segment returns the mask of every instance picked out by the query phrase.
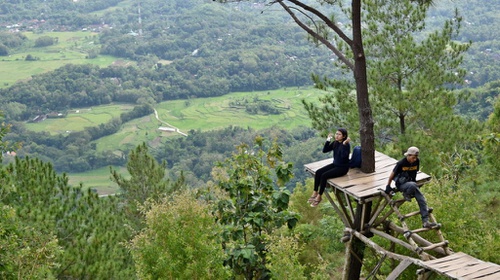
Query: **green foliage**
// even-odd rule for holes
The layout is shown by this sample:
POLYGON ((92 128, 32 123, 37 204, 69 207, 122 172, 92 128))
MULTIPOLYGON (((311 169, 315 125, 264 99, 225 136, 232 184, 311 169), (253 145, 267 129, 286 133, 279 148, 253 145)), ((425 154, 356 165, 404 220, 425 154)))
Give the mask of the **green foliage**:
POLYGON ((41 36, 35 40, 35 47, 44 47, 52 45, 56 43, 57 43, 58 39, 57 38, 53 38, 49 36, 41 36))
POLYGON ((490 114, 494 111, 495 103, 500 90, 500 81, 494 81, 484 85, 473 90, 469 88, 462 90, 464 94, 460 94, 461 99, 460 99, 458 105, 457 103, 456 109, 460 115, 462 115, 468 118, 475 119, 482 121, 488 120, 490 114))
POLYGON ((498 156, 500 153, 500 97, 497 96, 494 105, 494 111, 489 117, 487 124, 490 130, 490 133, 481 137, 483 148, 484 146, 484 155, 486 159, 490 165, 491 169, 491 174, 499 174, 500 170, 500 157, 498 156))
POLYGON ((9 54, 9 50, 8 49, 4 44, 0 44, 0 56, 7 56, 9 54))
MULTIPOLYGON (((1 190, 0 203, 9 206, 14 210, 22 224, 13 226, 18 229, 27 229, 23 240, 18 244, 30 244, 35 251, 21 250, 17 253, 8 252, 22 259, 24 253, 29 254, 33 257, 40 257, 40 267, 48 276, 53 275, 64 278, 103 279, 120 278, 130 278, 134 273, 131 264, 131 257, 127 251, 120 243, 124 242, 130 238, 130 230, 122 224, 126 219, 119 209, 118 201, 114 197, 100 198, 90 191, 84 193, 81 188, 68 186, 66 176, 57 176, 50 164, 44 163, 37 159, 22 159, 16 158, 15 162, 2 168, 0 179, 1 190), (43 252, 48 253, 47 258, 43 260, 39 254, 43 252), (50 257, 50 252, 55 255, 50 257)), ((21 273, 28 273, 29 268, 23 267, 21 273)))
POLYGON ((55 270, 60 264, 56 261, 61 255, 62 251, 55 236, 49 232, 45 232, 34 227, 23 221, 16 215, 16 211, 11 207, 0 202, 0 256, 0 278, 5 280, 14 279, 56 279, 55 270))
MULTIPOLYGON (((212 180, 210 172, 212 171, 214 162, 222 161, 230 156, 236 146, 242 143, 251 145, 254 138, 260 135, 265 135, 271 139, 280 139, 280 142, 283 147, 283 157, 287 162, 293 160, 294 164, 292 168, 294 176, 289 182, 285 184, 286 188, 291 191, 297 182, 303 181, 307 175, 302 168, 303 164, 310 162, 316 159, 316 155, 321 155, 320 148, 310 149, 311 143, 315 141, 315 132, 309 128, 302 127, 289 131, 277 127, 273 127, 263 130, 258 131, 248 128, 230 126, 220 130, 212 130, 204 132, 200 131, 189 131, 187 137, 170 139, 156 149, 152 150, 157 160, 166 160, 170 176, 177 176, 181 171, 185 171, 186 182, 193 187, 204 187, 208 181, 212 180)), ((314 147, 319 147, 316 143, 314 147)))
POLYGON ((476 156, 474 152, 470 150, 465 150, 461 152, 456 150, 452 153, 449 151, 445 153, 441 153, 440 155, 443 177, 443 179, 446 179, 456 184, 463 178, 471 175, 478 163, 476 156))
POLYGON ((388 133, 393 135, 404 134, 408 131, 413 133, 419 122, 423 122, 425 129, 432 129, 429 120, 448 118, 453 115, 451 109, 456 103, 456 98, 449 88, 461 84, 466 71, 460 67, 464 54, 468 50, 470 43, 457 43, 453 41, 454 36, 460 31, 461 18, 458 14, 444 22, 444 26, 439 30, 429 33, 422 39, 420 33, 426 28, 425 21, 429 6, 413 4, 409 1, 398 1, 398 5, 389 0, 381 6, 375 2, 370 2, 366 5, 369 16, 367 21, 370 27, 365 36, 367 54, 370 58, 370 85, 372 89, 374 105, 381 123, 381 127, 391 129, 388 133), (437 106, 441 110, 432 110, 437 106))
POLYGON ((222 230, 220 225, 214 222, 214 218, 209 212, 210 206, 198 200, 189 192, 183 192, 162 201, 154 206, 146 213, 146 225, 139 235, 135 236, 130 245, 135 262, 138 279, 228 279, 230 272, 223 264, 225 256, 220 244, 219 235, 222 230))
POLYGON ((326 79, 322 79, 314 74, 313 79, 319 88, 325 90, 333 89, 332 91, 322 97, 318 98, 319 102, 312 102, 305 99, 302 100, 304 106, 308 113, 309 117, 312 121, 312 126, 318 130, 322 136, 325 136, 332 131, 334 131, 340 127, 345 127, 349 128, 350 136, 352 139, 359 138, 359 122, 358 111, 353 109, 357 107, 355 90, 352 84, 346 81, 342 81, 326 79))
POLYGON ((429 206, 434 208, 434 215, 443 225, 442 229, 446 239, 450 241, 450 247, 456 251, 461 251, 483 260, 499 263, 500 259, 497 253, 500 248, 500 232, 498 229, 498 224, 493 217, 498 217, 498 208, 491 204, 481 201, 477 192, 464 185, 455 188, 453 181, 444 180, 440 180, 436 182, 426 184, 424 190, 429 206))
POLYGON ((300 214, 301 218, 294 232, 299 236, 299 243, 302 249, 300 253, 300 262, 308 267, 304 272, 311 277, 314 275, 329 275, 335 279, 341 279, 340 275, 344 264, 344 254, 345 246, 340 240, 343 235, 344 226, 337 214, 329 203, 324 203, 318 208, 311 208, 307 201, 313 187, 313 179, 308 179, 305 185, 298 185, 294 190, 291 200, 290 209, 300 214))
POLYGON ((221 235, 223 239, 223 247, 228 257, 227 263, 232 269, 235 275, 240 275, 247 279, 260 278, 267 278, 269 273, 266 263, 266 241, 264 235, 268 235, 285 225, 292 229, 296 224, 298 219, 296 214, 288 210, 290 192, 281 186, 291 177, 291 164, 283 162, 281 149, 275 141, 266 148, 263 138, 257 137, 253 148, 245 144, 240 145, 236 154, 230 159, 218 164, 213 173, 217 186, 228 194, 228 198, 219 200, 216 210, 217 222, 223 226, 223 231, 221 235), (274 177, 277 182, 272 182, 274 177))
POLYGON ((267 242, 268 246, 268 252, 266 256, 267 262, 267 267, 271 274, 271 279, 294 279, 301 280, 310 279, 304 275, 305 265, 301 264, 299 260, 299 256, 300 252, 298 240, 296 238, 283 236, 275 237, 277 236, 271 236, 267 242))
POLYGON ((27 37, 21 33, 20 33, 0 32, 0 38, 1 44, 9 48, 14 48, 19 47, 24 44, 23 43, 27 41, 27 37))
POLYGON ((144 218, 139 210, 139 206, 144 204, 148 201, 153 203, 158 201, 182 187, 184 183, 182 174, 179 180, 173 183, 165 177, 165 161, 160 164, 149 154, 148 148, 144 142, 142 145, 137 146, 135 150, 131 151, 129 157, 127 164, 127 171, 130 176, 126 178, 117 171, 110 167, 113 181, 120 187, 120 196, 124 201, 125 205, 124 208, 127 216, 134 226, 134 229, 140 229, 144 218))
MULTIPOLYGON (((135 105, 131 111, 127 105, 118 105, 95 109, 91 108, 84 110, 88 113, 83 113, 84 109, 73 111, 68 118, 64 117, 46 120, 44 125, 39 126, 40 132, 26 131, 22 123, 15 123, 13 132, 8 137, 11 141, 24 142, 24 146, 17 151, 20 156, 34 156, 53 163, 56 171, 75 172, 82 172, 108 165, 121 165, 125 163, 125 154, 128 147, 121 146, 118 151, 113 150, 97 151, 97 145, 92 142, 109 135, 115 134, 120 130, 123 123, 149 115, 153 113, 153 109, 150 104, 135 105), (69 120, 80 119, 80 128, 74 124, 69 120), (87 123, 96 123, 99 125, 83 127, 87 123), (48 130, 54 133, 47 133, 48 130)), ((6 108, 10 112, 15 111, 15 104, 10 103, 14 108, 6 108)))
POLYGON ((1 161, 4 152, 7 152, 8 143, 4 142, 3 138, 4 138, 6 134, 10 131, 10 125, 4 123, 3 120, 3 113, 4 112, 0 111, 0 122, 1 120, 0 127, 0 159, 1 161))

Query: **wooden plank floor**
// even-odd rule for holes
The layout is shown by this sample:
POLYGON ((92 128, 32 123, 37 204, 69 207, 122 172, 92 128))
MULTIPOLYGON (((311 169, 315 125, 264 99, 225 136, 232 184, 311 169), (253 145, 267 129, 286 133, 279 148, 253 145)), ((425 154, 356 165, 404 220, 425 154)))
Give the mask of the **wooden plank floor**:
POLYGON ((430 269, 454 279, 462 279, 466 280, 470 279, 491 280, 496 280, 500 279, 500 265, 480 260, 461 252, 460 252, 441 258, 424 262, 425 266, 430 269))
MULTIPOLYGON (((379 152, 375 151, 375 173, 362 173, 359 168, 351 168, 346 176, 339 177, 328 180, 329 185, 353 197, 359 201, 361 200, 380 195, 379 189, 385 189, 388 177, 396 164, 397 160, 379 152)), ((331 158, 311 163, 304 165, 306 171, 314 175, 318 169, 332 162, 331 158)), ((420 185, 428 181, 432 177, 420 171, 417 175, 417 180, 420 185)))

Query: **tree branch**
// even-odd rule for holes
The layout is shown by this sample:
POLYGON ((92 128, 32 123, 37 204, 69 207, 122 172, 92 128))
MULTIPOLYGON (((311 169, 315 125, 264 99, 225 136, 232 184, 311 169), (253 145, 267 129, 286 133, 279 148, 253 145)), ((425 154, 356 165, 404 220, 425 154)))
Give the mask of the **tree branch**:
MULTIPOLYGON (((293 8, 288 6, 282 0, 278 0, 274 2, 278 2, 283 8, 301 28, 314 38, 319 41, 323 44, 329 49, 345 64, 352 70, 354 70, 354 65, 349 59, 324 37, 320 35, 316 32, 310 28, 299 19, 291 9, 293 8)), ((352 44, 352 40, 347 37, 336 25, 327 18, 320 12, 313 8, 307 6, 302 3, 295 0, 287 0, 306 10, 311 12, 320 18, 328 26, 338 34, 340 38, 350 45, 352 44)))

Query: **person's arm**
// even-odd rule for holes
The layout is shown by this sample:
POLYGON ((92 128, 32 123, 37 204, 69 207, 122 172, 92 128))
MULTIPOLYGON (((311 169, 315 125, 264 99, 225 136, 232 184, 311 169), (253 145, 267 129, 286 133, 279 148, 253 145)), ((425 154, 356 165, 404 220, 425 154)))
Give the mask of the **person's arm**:
MULTIPOLYGON (((329 133, 323 148, 322 152, 325 153, 329 152, 333 150, 334 143, 332 143, 332 137, 333 137, 332 133, 329 133)), ((333 141, 335 141, 334 139, 333 141)))
POLYGON ((394 194, 394 192, 391 186, 391 182, 394 180, 395 176, 401 172, 400 168, 401 162, 402 161, 400 161, 396 163, 396 165, 391 172, 388 178, 387 184, 386 186, 385 193, 391 196, 395 195, 394 194))
POLYGON ((387 185, 389 185, 390 187, 392 180, 393 182, 393 180, 395 176, 395 172, 393 171, 392 171, 388 178, 388 180, 387 185))
POLYGON ((339 158, 340 156, 340 161, 344 163, 345 164, 349 164, 350 148, 350 143, 349 145, 350 140, 349 136, 347 139, 342 142, 335 143, 338 147, 339 146, 340 153, 339 158), (342 146, 341 144, 342 143, 342 146))
POLYGON ((390 196, 394 196, 395 194, 391 186, 391 183, 395 176, 395 172, 393 171, 392 171, 389 176, 387 184, 385 189, 385 193, 389 195, 390 196))
POLYGON ((419 170, 419 159, 417 159, 417 170, 413 172, 412 172, 411 176, 411 180, 414 182, 416 182, 416 177, 419 170))

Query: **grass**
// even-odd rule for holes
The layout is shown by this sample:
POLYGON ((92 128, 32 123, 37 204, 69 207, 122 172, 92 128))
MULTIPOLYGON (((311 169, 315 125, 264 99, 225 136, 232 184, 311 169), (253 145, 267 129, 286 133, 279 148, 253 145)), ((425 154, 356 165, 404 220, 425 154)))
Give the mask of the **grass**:
MULTIPOLYGON (((270 91, 233 93, 220 97, 167 101, 156 105, 160 122, 152 115, 134 120, 122 125, 122 129, 116 133, 96 140, 97 151, 111 150, 117 153, 123 153, 146 141, 153 148, 170 137, 181 136, 173 132, 163 132, 157 129, 161 126, 173 126, 187 134, 191 129, 204 131, 221 129, 230 126, 250 127, 257 130, 275 126, 280 128, 291 129, 300 126, 310 126, 310 120, 300 100, 304 98, 315 100, 323 93, 310 88, 290 88, 270 91), (280 110, 280 114, 276 115, 262 114, 251 114, 245 111, 245 105, 254 103, 258 99, 280 110)), ((18 81, 30 79, 34 75, 52 71, 67 64, 84 64, 89 63, 104 67, 114 64, 126 65, 132 62, 101 55, 93 59, 87 59, 88 53, 99 49, 97 33, 81 31, 79 32, 47 32, 39 34, 30 32, 24 33, 29 41, 21 48, 16 50, 7 57, 0 57, 0 87, 7 87, 18 81), (42 36, 49 36, 58 39, 55 45, 39 48, 34 47, 36 39, 42 36), (25 61, 27 54, 35 57, 37 61, 25 61)), ((95 126, 107 122, 133 107, 133 105, 114 104, 85 108, 75 108, 63 119, 48 119, 42 122, 26 124, 27 129, 33 131, 46 131, 52 134, 67 134, 73 131, 80 131, 87 127, 95 126)), ((101 169, 78 174, 69 174, 70 182, 74 184, 83 183, 85 187, 96 187, 100 193, 107 193, 116 188, 109 180, 109 171, 106 167, 104 173, 101 169)))
MULTIPOLYGON (((301 102, 302 97, 315 100, 323 93, 314 89, 307 88, 295 90, 287 90, 283 89, 271 91, 234 93, 219 97, 169 101, 163 102, 155 106, 160 120, 157 120, 153 114, 123 124, 122 129, 115 134, 101 138, 97 142, 98 150, 123 150, 124 146, 130 145, 135 146, 144 141, 152 141, 156 138, 175 134, 171 132, 163 132, 157 129, 161 126, 172 126, 177 128, 182 132, 187 133, 191 130, 207 131, 220 129, 231 126, 250 127, 258 130, 271 127, 278 127, 288 129, 310 125, 310 120, 301 102), (251 114, 246 111, 244 106, 230 106, 229 103, 251 101, 255 99, 266 100, 281 110, 281 114, 277 115, 267 114, 251 114)), ((126 104, 112 104, 85 108, 76 108, 68 112, 67 117, 50 119, 37 123, 26 123, 26 129, 33 131, 46 131, 52 134, 64 134, 73 131, 80 131, 87 127, 95 126, 110 121, 113 117, 117 117, 122 113, 132 109, 134 105, 126 104)))
MULTIPOLYGON (((80 173, 71 173, 67 174, 69 179, 69 185, 76 186, 82 184, 84 188, 95 188, 100 195, 105 195, 112 194, 116 193, 118 189, 118 185, 111 180, 111 175, 109 167, 105 167, 86 172, 80 173)), ((125 167, 113 167, 114 170, 116 170, 126 178, 129 177, 128 173, 125 167)))
MULTIPOLYGON (((220 129, 231 126, 250 127, 257 130, 272 127, 291 129, 301 126, 310 126, 310 120, 301 102, 302 98, 315 101, 323 92, 310 88, 301 89, 282 89, 270 91, 233 93, 219 97, 168 101, 155 105, 160 121, 153 114, 125 123, 117 133, 98 139, 96 145, 98 151, 110 150, 119 153, 127 152, 143 142, 154 147, 171 137, 183 137, 174 132, 165 132, 157 129, 161 126, 175 126, 182 132, 187 133, 191 130, 207 131, 220 129), (244 106, 232 106, 236 104, 252 103, 256 100, 264 101, 280 109, 281 114, 277 115, 263 114, 251 114, 246 111, 244 106)), ((27 123, 27 129, 34 131, 47 131, 53 134, 64 133, 82 130, 86 127, 95 126, 108 121, 124 112, 133 108, 131 104, 113 104, 84 108, 76 108, 69 112, 67 117, 62 119, 48 119, 39 123, 27 123)), ((82 182, 85 187, 95 187, 99 193, 107 193, 116 188, 109 180, 109 171, 106 167, 105 172, 98 170, 81 173, 72 173, 68 175, 72 184, 82 182)))
POLYGON ((94 51, 98 52, 99 48, 97 33, 79 31, 81 32, 47 32, 39 34, 30 32, 23 33, 29 40, 23 47, 15 50, 7 57, 0 57, 0 76, 1 82, 0 87, 7 87, 18 81, 30 79, 32 75, 40 74, 54 70, 68 64, 93 64, 101 67, 105 67, 115 63, 127 64, 132 62, 124 60, 118 60, 114 57, 105 55, 99 55, 95 58, 91 59, 87 59, 89 51, 94 51), (49 36, 57 39, 57 43, 51 46, 36 48, 34 46, 35 40, 42 36, 49 36), (35 61, 26 61, 25 59, 28 54, 38 59, 35 61))
POLYGON ((270 91, 256 92, 247 92, 233 93, 219 97, 184 100, 169 101, 161 103, 157 106, 159 118, 184 132, 200 129, 202 131, 221 129, 231 125, 245 127, 251 127, 255 129, 261 129, 275 126, 283 128, 290 129, 303 125, 310 125, 310 120, 301 102, 303 98, 316 100, 322 93, 317 90, 309 88, 302 89, 283 89, 270 91), (281 114, 277 115, 263 114, 254 115, 246 112, 244 106, 230 106, 234 103, 244 104, 246 101, 252 103, 255 98, 267 101, 281 110, 281 114))
POLYGON ((80 131, 87 127, 92 127, 100 124, 109 122, 114 117, 119 117, 120 114, 126 111, 133 109, 133 105, 125 104, 114 104, 112 105, 105 105, 87 108, 82 108, 71 110, 65 118, 50 118, 38 123, 27 123, 25 127, 29 130, 38 132, 42 131, 46 131, 52 134, 68 133, 72 131, 80 131))

